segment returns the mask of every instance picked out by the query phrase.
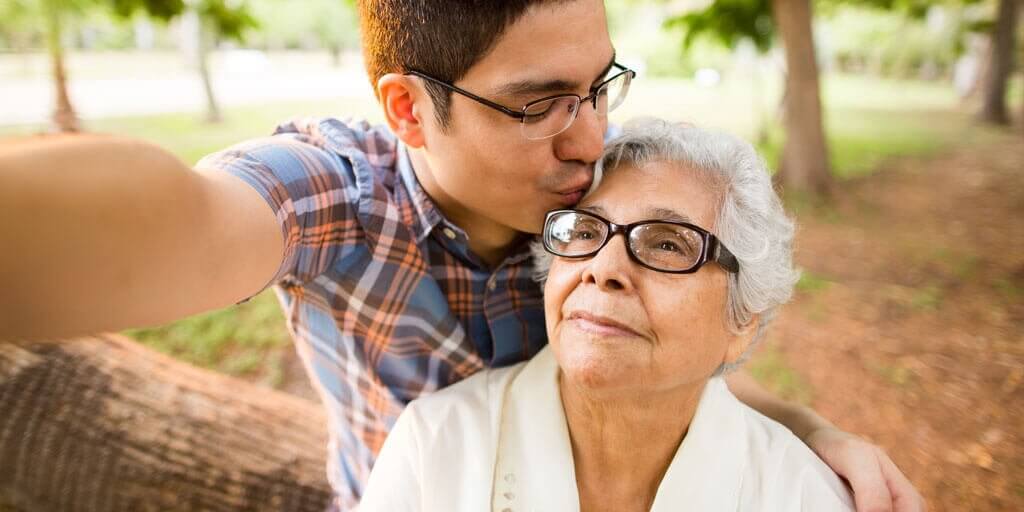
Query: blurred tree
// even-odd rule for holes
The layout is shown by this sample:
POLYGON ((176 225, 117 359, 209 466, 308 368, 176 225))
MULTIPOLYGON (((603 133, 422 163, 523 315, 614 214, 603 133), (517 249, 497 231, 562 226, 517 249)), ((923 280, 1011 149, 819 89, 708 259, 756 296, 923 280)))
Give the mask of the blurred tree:
POLYGON ((772 0, 772 12, 783 42, 787 64, 783 105, 783 123, 786 137, 782 151, 777 178, 787 189, 819 196, 828 194, 832 187, 832 176, 830 170, 827 143, 824 132, 818 68, 815 52, 812 28, 812 8, 810 0, 772 0))
MULTIPOLYGON (((12 4, 0 8, 0 13, 13 13, 23 18, 37 14, 45 23, 46 46, 52 63, 52 73, 55 92, 55 110, 52 118, 56 129, 62 132, 79 131, 79 120, 68 93, 64 48, 65 26, 70 17, 80 16, 91 9, 106 9, 120 18, 129 18, 139 13, 164 21, 177 17, 186 11, 185 0, 12 0, 12 4)), ((196 11, 215 40, 222 37, 240 39, 245 29, 255 25, 255 20, 249 15, 245 1, 225 0, 197 0, 188 6, 196 11)), ((205 52, 200 67, 200 71, 211 107, 207 117, 218 120, 219 114, 210 84, 205 52)))
POLYGON ((62 40, 63 36, 64 9, 62 0, 41 0, 41 10, 45 19, 47 49, 51 60, 52 74, 55 91, 55 107, 52 120, 57 130, 61 132, 77 132, 79 128, 78 118, 70 99, 67 89, 67 77, 62 40))
POLYGON ((221 110, 215 94, 209 69, 210 53, 217 45, 221 39, 233 39, 242 42, 245 30, 258 26, 256 19, 250 14, 247 4, 243 1, 221 0, 198 0, 189 6, 198 14, 199 25, 197 33, 198 40, 197 49, 197 67, 202 81, 207 102, 206 121, 211 122, 220 122, 222 118, 221 110))
POLYGON ((46 44, 52 65, 53 80, 55 91, 55 109, 52 117, 56 130, 63 132, 73 132, 79 130, 79 120, 68 93, 63 41, 66 21, 69 16, 82 14, 88 8, 106 7, 123 16, 128 16, 139 10, 145 10, 149 15, 159 18, 168 19, 181 11, 183 5, 182 0, 37 0, 37 4, 21 1, 22 6, 26 12, 34 7, 45 21, 46 44))
POLYGON ((782 103, 782 115, 786 139, 784 143, 777 178, 788 190, 813 195, 823 195, 830 192, 832 180, 829 168, 827 144, 824 133, 818 73, 811 22, 812 16, 811 0, 716 0, 702 10, 694 11, 667 20, 666 25, 681 27, 685 32, 683 44, 688 47, 699 37, 710 37, 733 49, 743 39, 751 40, 762 53, 767 52, 772 46, 777 28, 781 36, 786 58, 785 92, 782 103))
POLYGON ((699 37, 711 38, 733 49, 743 39, 751 40, 761 52, 766 52, 772 47, 777 30, 784 48, 786 64, 784 93, 781 107, 785 136, 777 179, 789 190, 821 196, 830 191, 832 182, 827 144, 823 128, 818 65, 815 53, 811 11, 815 8, 833 8, 846 4, 896 11, 913 18, 923 18, 930 8, 938 4, 961 4, 976 3, 980 0, 815 0, 714 0, 705 7, 667 19, 666 26, 684 29, 683 45, 688 48, 699 37))
POLYGON ((1019 0, 999 0, 999 4, 996 18, 991 30, 991 46, 990 59, 983 85, 984 89, 982 107, 979 113, 979 118, 984 122, 1003 125, 1009 124, 1010 120, 1006 101, 1008 81, 1013 69, 1013 59, 1016 49, 1014 40, 1019 16, 1019 0))

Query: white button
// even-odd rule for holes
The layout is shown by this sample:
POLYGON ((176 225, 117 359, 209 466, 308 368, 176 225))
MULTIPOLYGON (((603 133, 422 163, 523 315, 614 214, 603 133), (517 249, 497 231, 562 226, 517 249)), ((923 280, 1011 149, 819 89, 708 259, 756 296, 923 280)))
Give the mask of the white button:
POLYGON ((490 291, 494 291, 495 290, 497 286, 496 281, 496 277, 492 276, 489 280, 487 286, 490 291))
POLYGON ((450 239, 455 239, 456 237, 456 233, 451 229, 447 227, 443 229, 443 233, 450 239))

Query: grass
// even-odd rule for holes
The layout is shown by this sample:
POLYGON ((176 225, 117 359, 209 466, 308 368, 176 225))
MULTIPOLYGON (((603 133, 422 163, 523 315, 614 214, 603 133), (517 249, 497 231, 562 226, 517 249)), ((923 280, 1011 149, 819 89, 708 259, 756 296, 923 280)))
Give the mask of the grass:
POLYGON ((943 299, 943 290, 941 286, 935 283, 926 285, 915 290, 911 296, 908 304, 914 309, 921 311, 935 311, 941 306, 943 299))
POLYGON ((1012 301, 1024 298, 1024 289, 1016 284, 1011 280, 1007 278, 998 278, 993 283, 994 288, 1000 293, 1008 299, 1012 301))
POLYGON ((823 291, 829 287, 833 282, 819 275, 813 273, 805 269, 801 269, 801 274, 799 279, 795 286, 797 291, 812 294, 823 291))
MULTIPOLYGON (((974 143, 986 133, 972 126, 968 115, 954 111, 956 100, 949 88, 938 84, 834 75, 824 81, 825 116, 834 174, 844 180, 876 172, 881 161, 894 156, 921 155, 939 151, 954 143, 974 143)), ((130 335, 148 345, 198 365, 237 375, 246 375, 272 385, 280 384, 282 351, 290 349, 282 313, 271 292, 265 292, 245 304, 188 318, 165 326, 128 331, 130 335)), ((213 125, 202 122, 199 114, 189 113, 95 120, 84 123, 87 130, 125 135, 153 141, 191 163, 212 152, 248 138, 268 135, 279 122, 303 115, 330 115, 381 120, 377 105, 370 100, 340 99, 327 102, 287 102, 226 109, 224 122, 213 125)), ((732 82, 713 89, 699 88, 691 80, 638 79, 626 104, 611 117, 616 123, 638 115, 653 115, 720 128, 753 139, 758 116, 749 84, 732 82)), ((784 396, 807 402, 812 395, 798 375, 786 366, 778 352, 766 352, 751 365, 753 372, 784 396)), ((941 301, 941 289, 926 287, 917 291, 910 301, 917 309, 934 309, 941 301)), ((797 286, 801 292, 814 294, 826 289, 830 281, 806 271, 797 286)), ((778 83, 766 83, 761 106, 769 118, 778 96, 778 83)), ((776 161, 782 137, 776 127, 769 143, 762 148, 770 164, 776 161)), ((37 126, 0 127, 0 136, 33 133, 45 128, 37 126)), ((1000 292, 1011 298, 1020 297, 1020 289, 1008 280, 995 283, 1000 292)), ((970 274, 972 265, 967 261, 959 273, 970 274)))
POLYGON ((886 381, 898 388, 904 388, 912 383, 913 373, 909 369, 902 366, 876 365, 871 369, 886 381))
POLYGON ((788 365, 781 353, 775 347, 768 347, 753 358, 746 366, 752 377, 761 384, 781 398, 806 405, 810 403, 813 398, 813 391, 802 375, 788 365))
POLYGON ((249 376, 275 386, 280 385, 282 371, 280 354, 285 350, 290 350, 289 336, 284 324, 281 310, 272 291, 267 290, 242 304, 194 316, 159 327, 129 330, 124 333, 151 347, 198 366, 215 369, 236 376, 249 376))

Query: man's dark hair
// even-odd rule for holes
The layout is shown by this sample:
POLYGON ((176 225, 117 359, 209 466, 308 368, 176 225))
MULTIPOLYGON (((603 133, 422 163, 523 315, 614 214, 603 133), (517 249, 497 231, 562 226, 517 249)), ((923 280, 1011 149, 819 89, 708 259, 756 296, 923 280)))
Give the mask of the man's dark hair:
MULTIPOLYGON (((375 92, 377 81, 385 74, 406 72, 416 70, 438 79, 452 83, 462 78, 472 66, 489 53, 505 30, 534 5, 567 0, 359 0, 358 4, 363 50, 366 68, 375 92)), ((447 127, 450 120, 451 91, 424 80, 425 87, 433 101, 436 119, 442 128, 447 127)))

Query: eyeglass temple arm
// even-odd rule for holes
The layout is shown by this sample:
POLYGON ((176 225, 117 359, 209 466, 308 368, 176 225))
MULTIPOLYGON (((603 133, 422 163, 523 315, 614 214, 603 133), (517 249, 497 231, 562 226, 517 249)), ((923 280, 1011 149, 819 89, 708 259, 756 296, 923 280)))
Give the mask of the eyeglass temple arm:
POLYGON ((715 243, 714 258, 723 268, 731 273, 739 273, 739 263, 736 257, 715 237, 715 243))
POLYGON ((428 81, 452 91, 468 97, 518 119, 525 117, 525 114, 489 100, 453 85, 437 79, 418 71, 412 70, 406 73, 428 81))

